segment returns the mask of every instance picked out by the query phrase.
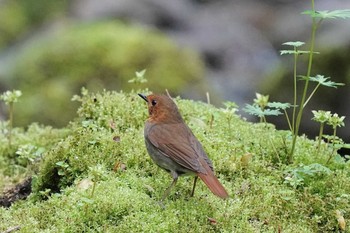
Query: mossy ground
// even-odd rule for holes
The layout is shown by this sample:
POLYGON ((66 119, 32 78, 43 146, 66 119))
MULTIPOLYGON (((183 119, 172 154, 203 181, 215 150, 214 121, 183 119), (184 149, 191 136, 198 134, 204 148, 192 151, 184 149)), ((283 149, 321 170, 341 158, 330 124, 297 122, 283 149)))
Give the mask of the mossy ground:
MULTIPOLYGON (((135 92, 127 93, 108 92, 85 94, 76 99, 82 102, 78 112, 79 117, 63 129, 58 130, 34 125, 26 131, 16 130, 14 137, 17 143, 11 146, 11 151, 7 146, 4 127, 1 135, 1 179, 5 173, 3 167, 11 168, 22 167, 21 172, 13 173, 7 170, 7 175, 33 174, 33 191, 27 200, 14 203, 10 208, 0 208, 0 232, 15 226, 21 226, 20 232, 336 232, 340 231, 335 211, 339 210, 347 221, 350 211, 350 163, 337 156, 328 165, 326 162, 330 152, 324 143, 320 153, 316 154, 316 142, 305 137, 299 137, 296 153, 292 164, 285 164, 287 152, 290 147, 291 138, 288 132, 276 130, 272 125, 249 123, 226 109, 219 109, 207 104, 178 98, 175 99, 185 119, 212 159, 217 176, 232 196, 226 201, 213 196, 203 183, 199 183, 194 197, 189 198, 193 177, 181 177, 175 188, 164 202, 165 208, 158 204, 159 199, 171 181, 171 177, 152 162, 146 151, 143 136, 143 127, 147 114, 146 106, 135 92), (38 160, 19 163, 17 150, 32 137, 36 139, 29 143, 42 149, 38 160)), ((37 150, 25 154, 29 157, 34 155, 37 150)))

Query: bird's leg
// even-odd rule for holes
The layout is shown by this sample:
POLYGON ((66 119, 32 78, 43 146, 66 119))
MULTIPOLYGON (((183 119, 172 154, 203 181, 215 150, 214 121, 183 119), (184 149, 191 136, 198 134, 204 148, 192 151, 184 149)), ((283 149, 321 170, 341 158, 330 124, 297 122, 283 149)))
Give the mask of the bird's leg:
POLYGON ((162 199, 160 200, 162 201, 168 196, 171 190, 176 184, 178 178, 178 174, 175 172, 171 172, 171 174, 173 178, 173 180, 171 184, 166 190, 163 195, 162 199))
POLYGON ((190 196, 193 197, 194 195, 195 188, 198 177, 199 176, 195 176, 194 181, 193 188, 190 196))

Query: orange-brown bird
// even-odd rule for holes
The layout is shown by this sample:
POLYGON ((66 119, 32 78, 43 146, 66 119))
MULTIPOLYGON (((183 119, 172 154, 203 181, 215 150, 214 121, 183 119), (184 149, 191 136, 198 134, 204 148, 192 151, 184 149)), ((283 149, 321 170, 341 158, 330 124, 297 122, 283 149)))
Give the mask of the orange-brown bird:
POLYGON ((186 174, 191 174, 195 175, 194 185, 191 194, 193 196, 197 180, 199 176, 214 194, 221 198, 228 198, 228 194, 213 172, 213 166, 211 161, 205 152, 201 144, 194 135, 190 129, 185 123, 176 105, 172 99, 165 95, 157 95, 153 94, 146 96, 142 94, 137 94, 147 102, 148 107, 149 117, 145 123, 144 134, 146 147, 149 154, 153 161, 160 167, 170 173, 173 179, 172 183, 166 190, 161 200, 165 199, 175 185, 179 176, 186 174))

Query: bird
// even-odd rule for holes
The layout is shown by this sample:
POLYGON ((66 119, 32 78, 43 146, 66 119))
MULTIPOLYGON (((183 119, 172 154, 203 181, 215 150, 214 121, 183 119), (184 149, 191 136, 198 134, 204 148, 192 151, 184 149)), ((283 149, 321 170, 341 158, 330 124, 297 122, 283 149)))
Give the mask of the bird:
POLYGON ((184 121, 175 102, 167 95, 151 94, 147 96, 143 94, 137 94, 147 102, 149 116, 145 123, 144 132, 145 143, 147 151, 153 161, 161 168, 170 173, 173 179, 172 183, 165 191, 160 201, 164 201, 177 182, 179 176, 184 175, 195 175, 191 196, 193 197, 198 177, 203 181, 213 194, 223 199, 229 198, 228 193, 215 175, 212 163, 204 150, 202 145, 195 136, 191 130, 184 121))

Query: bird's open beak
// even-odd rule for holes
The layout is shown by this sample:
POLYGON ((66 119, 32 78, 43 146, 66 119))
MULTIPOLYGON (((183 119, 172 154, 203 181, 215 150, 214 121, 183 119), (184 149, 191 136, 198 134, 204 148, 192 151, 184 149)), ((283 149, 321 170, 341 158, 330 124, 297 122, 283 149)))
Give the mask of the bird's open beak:
POLYGON ((138 95, 147 102, 148 102, 147 96, 143 94, 141 94, 139 93, 138 95))

